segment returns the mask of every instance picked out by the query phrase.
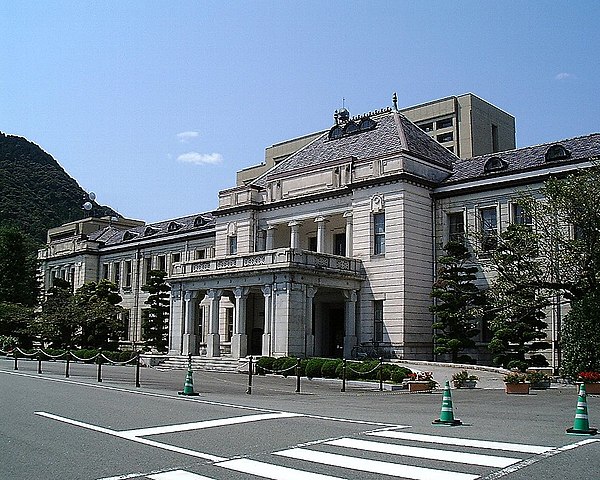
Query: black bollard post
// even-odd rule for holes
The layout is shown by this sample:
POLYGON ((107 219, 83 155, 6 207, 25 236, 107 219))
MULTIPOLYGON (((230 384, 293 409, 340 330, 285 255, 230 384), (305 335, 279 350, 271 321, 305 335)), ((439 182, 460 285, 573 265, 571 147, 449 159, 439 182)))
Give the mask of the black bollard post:
POLYGON ((16 349, 13 351, 14 357, 14 370, 18 370, 18 353, 16 349))
POLYGON ((138 389, 140 386, 140 354, 141 353, 137 352, 136 361, 136 374, 135 381, 136 385, 135 385, 138 389))
POLYGON ((42 354, 41 350, 39 350, 38 357, 38 374, 42 374, 42 354))
POLYGON ((296 378, 297 376, 296 383, 296 388, 295 392, 298 393, 300 393, 301 389, 300 388, 300 365, 301 359, 299 358, 297 358, 296 373, 296 378))
POLYGON ((253 359, 251 355, 249 358, 249 366, 248 368, 249 372, 248 383, 248 387, 246 393, 251 395, 252 391, 252 386, 253 366, 253 359))
POLYGON ((71 355, 70 348, 68 348, 66 354, 66 358, 65 377, 68 378, 69 378, 70 374, 70 357, 71 355))
POLYGON ((379 357, 379 391, 383 391, 383 361, 382 357, 379 357))
POLYGON ((344 357, 342 364, 342 385, 341 392, 345 392, 346 390, 346 374, 347 362, 345 358, 344 357))
POLYGON ((102 375, 101 371, 102 361, 102 350, 100 347, 98 350, 97 358, 96 356, 97 362, 97 382, 102 382, 102 375))

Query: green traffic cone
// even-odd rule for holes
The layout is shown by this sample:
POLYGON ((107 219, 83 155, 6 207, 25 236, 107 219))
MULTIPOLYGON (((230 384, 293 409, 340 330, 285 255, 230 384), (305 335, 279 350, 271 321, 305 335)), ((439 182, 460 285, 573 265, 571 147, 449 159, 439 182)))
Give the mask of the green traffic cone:
POLYGON ((194 392, 193 385, 192 371, 191 366, 190 366, 187 371, 183 391, 177 393, 180 395, 193 396, 197 396, 200 394, 194 392))
POLYGON ((440 418, 431 423, 435 425, 456 426, 462 425, 462 422, 459 420, 454 418, 453 409, 450 386, 448 381, 446 381, 443 393, 443 397, 440 418))
POLYGON ((586 394, 585 384, 582 383, 580 386, 573 428, 569 428, 565 431, 569 434, 578 435, 594 435, 598 432, 596 428, 590 428, 587 409, 586 394))

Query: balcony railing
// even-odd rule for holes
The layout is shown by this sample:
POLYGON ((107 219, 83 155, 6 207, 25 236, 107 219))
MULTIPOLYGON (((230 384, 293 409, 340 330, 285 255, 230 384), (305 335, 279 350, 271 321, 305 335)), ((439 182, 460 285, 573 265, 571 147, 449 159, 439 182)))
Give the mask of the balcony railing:
POLYGON ((230 272, 234 270, 242 271, 247 270, 268 270, 275 267, 280 268, 284 266, 296 266, 302 268, 357 275, 361 275, 363 271, 362 262, 358 259, 309 251, 288 248, 238 255, 203 260, 199 260, 177 263, 173 264, 172 277, 215 274, 226 270, 230 272))

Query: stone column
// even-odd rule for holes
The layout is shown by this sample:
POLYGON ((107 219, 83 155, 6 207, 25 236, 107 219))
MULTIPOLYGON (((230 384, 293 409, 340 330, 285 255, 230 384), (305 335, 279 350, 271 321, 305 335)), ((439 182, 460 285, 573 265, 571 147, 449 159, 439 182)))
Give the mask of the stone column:
POLYGON ((307 286, 306 291, 306 321, 305 325, 306 339, 306 347, 305 349, 307 357, 311 357, 315 355, 315 338, 313 330, 313 308, 314 298, 317 292, 317 288, 312 286, 307 286))
POLYGON ((323 216, 319 216, 315 219, 315 223, 317 223, 317 253, 325 253, 325 243, 326 223, 328 220, 323 216))
POLYGON ((270 285, 266 285, 261 288, 265 300, 264 311, 264 326, 262 342, 262 356, 271 356, 271 332, 272 310, 272 289, 270 285))
POLYGON ((207 294, 210 300, 210 319, 207 340, 207 357, 216 357, 220 356, 220 346, 219 323, 219 311, 220 299, 222 294, 222 290, 214 289, 210 289, 207 294))
POLYGON ((182 355, 195 354, 196 340, 196 336, 194 333, 194 326, 196 302, 198 295, 198 291, 186 291, 184 297, 185 302, 184 313, 184 331, 182 341, 182 355))
POLYGON ((291 229, 290 236, 290 247, 293 249, 299 249, 300 247, 299 228, 302 223, 303 222, 297 221, 292 221, 288 223, 288 225, 291 229))
POLYGON ((348 290, 343 292, 346 299, 345 306, 345 325, 344 348, 344 358, 351 358, 352 353, 352 349, 356 344, 356 309, 357 293, 353 290, 348 290))
POLYGON ((249 287, 239 287, 234 290, 235 302, 235 317, 231 342, 231 350, 233 358, 241 358, 247 356, 248 342, 246 331, 246 305, 249 292, 249 287))
POLYGON ((277 227, 273 225, 269 225, 266 232, 266 241, 265 246, 266 250, 272 250, 274 247, 274 235, 277 227))
POLYGON ((346 220, 345 240, 346 242, 346 257, 352 257, 353 255, 352 249, 353 245, 353 211, 348 211, 343 214, 343 216, 346 220))

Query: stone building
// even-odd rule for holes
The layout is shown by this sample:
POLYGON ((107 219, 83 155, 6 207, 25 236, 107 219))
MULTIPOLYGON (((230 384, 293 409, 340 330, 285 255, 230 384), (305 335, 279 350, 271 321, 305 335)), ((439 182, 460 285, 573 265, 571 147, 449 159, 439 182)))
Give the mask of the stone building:
MULTIPOLYGON (((74 232, 85 225, 88 231, 69 237, 50 230, 48 246, 39 253, 45 284, 50 285, 55 272, 74 271, 75 288, 86 280, 107 278, 119 284, 129 326, 127 342, 141 342, 140 318, 146 296, 140 290, 149 269, 166 270, 172 291, 168 355, 246 356, 253 355, 337 356, 352 357, 363 349, 373 349, 383 355, 416 359, 432 359, 432 316, 429 309, 438 253, 448 239, 479 231, 490 234, 502 231, 511 222, 523 221, 514 194, 521 188, 538 189, 547 177, 590 165, 591 159, 600 153, 600 135, 592 135, 539 146, 496 152, 492 141, 484 155, 461 160, 394 107, 351 118, 347 110, 338 111, 331 129, 289 143, 291 151, 281 151, 281 159, 244 175, 235 187, 219 192, 219 207, 214 211, 149 225, 122 220, 108 224, 105 219, 88 219, 58 228, 74 232)), ((471 243, 476 254, 494 246, 471 243)), ((479 281, 483 287, 488 280, 482 271, 479 281)))

